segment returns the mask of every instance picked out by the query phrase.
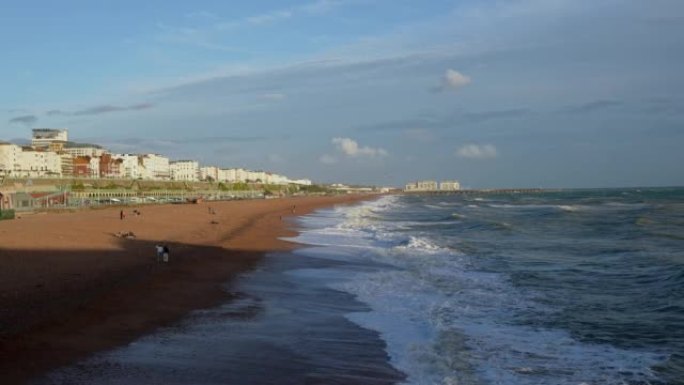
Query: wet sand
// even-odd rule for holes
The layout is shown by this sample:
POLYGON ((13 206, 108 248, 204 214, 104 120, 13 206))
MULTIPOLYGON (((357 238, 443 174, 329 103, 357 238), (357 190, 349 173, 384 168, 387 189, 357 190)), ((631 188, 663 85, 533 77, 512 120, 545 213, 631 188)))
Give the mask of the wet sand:
POLYGON ((288 250, 296 246, 277 238, 294 234, 287 226, 289 216, 305 214, 322 207, 373 198, 366 196, 341 196, 202 203, 195 205, 140 206, 141 215, 133 215, 132 208, 125 208, 126 219, 119 219, 119 207, 62 214, 34 214, 17 220, 0 222, 0 383, 23 383, 54 368, 73 363, 93 353, 124 345, 160 327, 172 324, 193 310, 211 307, 230 299, 230 295, 222 286, 241 273, 253 269, 265 252, 288 250), (166 242, 172 252, 169 265, 157 264, 154 246, 166 242), (136 239, 124 239, 114 235, 119 232, 134 232, 136 239))

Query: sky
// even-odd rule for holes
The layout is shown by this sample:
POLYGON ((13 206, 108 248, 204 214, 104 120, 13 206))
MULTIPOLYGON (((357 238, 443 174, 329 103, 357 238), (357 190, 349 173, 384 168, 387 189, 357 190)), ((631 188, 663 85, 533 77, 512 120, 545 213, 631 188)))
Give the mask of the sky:
POLYGON ((608 187, 684 185, 684 1, 676 0, 321 0, 231 2, 220 0, 173 1, 1 0, 0 11, 0 140, 26 141, 34 127, 68 128, 73 141, 97 143, 117 153, 160 153, 175 159, 196 159, 205 165, 262 169, 321 182, 402 186, 418 179, 456 179, 469 188, 520 187, 608 187))

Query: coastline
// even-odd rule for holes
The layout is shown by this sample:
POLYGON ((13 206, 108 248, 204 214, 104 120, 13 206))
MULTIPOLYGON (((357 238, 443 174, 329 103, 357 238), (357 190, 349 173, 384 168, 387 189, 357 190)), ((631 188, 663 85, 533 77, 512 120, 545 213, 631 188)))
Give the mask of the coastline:
POLYGON ((143 206, 139 208, 143 215, 131 215, 133 208, 124 208, 127 218, 119 219, 119 208, 68 213, 28 216, 18 220, 0 222, 0 294, 0 370, 3 383, 23 383, 49 370, 75 362, 93 353, 124 345, 160 327, 174 323, 193 310, 210 307, 230 299, 230 294, 221 287, 242 273, 253 269, 265 253, 290 250, 297 245, 278 238, 296 234, 286 219, 294 215, 303 215, 323 207, 376 198, 365 196, 312 197, 246 201, 210 202, 194 205, 143 206), (167 265, 155 263, 154 244, 168 243, 171 250, 171 262, 167 265), (114 233, 132 231, 136 239, 117 238, 114 233))

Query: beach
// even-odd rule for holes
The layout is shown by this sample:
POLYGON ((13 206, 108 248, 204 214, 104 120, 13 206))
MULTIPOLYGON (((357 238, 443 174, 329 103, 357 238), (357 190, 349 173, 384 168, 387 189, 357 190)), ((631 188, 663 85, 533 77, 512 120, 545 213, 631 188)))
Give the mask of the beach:
POLYGON ((366 196, 340 196, 336 197, 306 197, 266 200, 237 201, 137 207, 141 215, 134 214, 132 207, 88 210, 71 213, 26 215, 17 220, 0 222, 0 379, 4 384, 23 383, 38 375, 85 358, 94 353, 124 345, 160 327, 173 324, 193 310, 208 308, 229 301, 231 295, 223 286, 232 279, 255 268, 265 253, 292 250, 296 245, 279 238, 295 235, 290 225, 292 217, 337 204, 348 204, 372 197, 366 196), (158 263, 155 251, 156 244, 167 244, 170 250, 169 264, 158 263), (134 237, 119 237, 125 233, 133 233, 134 237), (120 220, 120 210, 124 210, 125 218, 120 220))

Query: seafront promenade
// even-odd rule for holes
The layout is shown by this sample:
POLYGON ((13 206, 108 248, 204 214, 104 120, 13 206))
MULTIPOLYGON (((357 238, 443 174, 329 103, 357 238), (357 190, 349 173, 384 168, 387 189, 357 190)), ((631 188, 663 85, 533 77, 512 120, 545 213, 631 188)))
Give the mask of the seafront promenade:
POLYGON ((236 183, 230 184, 206 182, 152 181, 120 179, 40 178, 29 178, 19 179, 3 177, 0 181, 0 209, 20 212, 37 210, 58 209, 127 204, 145 204, 176 203, 201 200, 215 201, 239 199, 254 199, 295 195, 306 193, 302 188, 295 186, 285 186, 254 183, 236 183))

